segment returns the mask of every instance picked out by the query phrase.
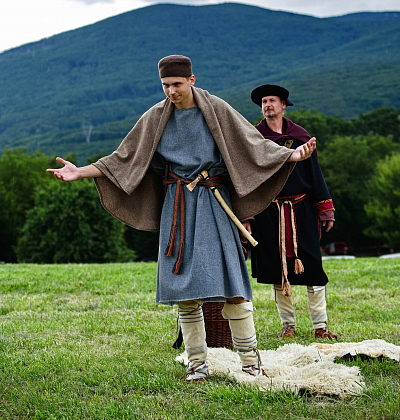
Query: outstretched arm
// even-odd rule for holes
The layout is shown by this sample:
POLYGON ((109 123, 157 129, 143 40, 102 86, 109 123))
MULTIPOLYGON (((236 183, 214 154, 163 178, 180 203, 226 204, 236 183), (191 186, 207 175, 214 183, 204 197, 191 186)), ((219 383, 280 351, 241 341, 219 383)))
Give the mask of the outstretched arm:
POLYGON ((312 154, 316 148, 316 139, 317 138, 313 137, 308 142, 301 146, 297 147, 288 160, 288 162, 298 162, 309 158, 312 154))
POLYGON ((55 177, 63 181, 74 181, 79 179, 86 178, 103 177, 104 175, 100 170, 93 165, 90 165, 82 167, 77 167, 73 164, 57 156, 56 160, 64 165, 62 168, 56 169, 47 169, 48 172, 52 172, 55 177))

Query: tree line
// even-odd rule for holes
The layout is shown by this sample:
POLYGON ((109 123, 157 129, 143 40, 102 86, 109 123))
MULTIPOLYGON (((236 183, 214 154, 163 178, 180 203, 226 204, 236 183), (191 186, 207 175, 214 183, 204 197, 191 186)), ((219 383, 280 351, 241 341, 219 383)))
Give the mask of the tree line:
MULTIPOLYGON (((90 180, 82 180, 71 183, 62 183, 46 172, 46 168, 59 166, 54 157, 50 157, 40 152, 31 153, 25 148, 5 149, 0 158, 0 261, 11 262, 52 263, 117 262, 157 258, 158 244, 158 233, 137 231, 119 222, 102 209, 94 183, 90 180)), ((400 214, 400 110, 393 108, 380 108, 351 120, 344 120, 339 117, 330 117, 312 110, 296 110, 286 116, 302 126, 312 135, 317 137, 319 161, 336 209, 335 216, 336 222, 332 231, 323 235, 322 242, 344 241, 349 244, 353 253, 377 245, 395 249, 400 248, 400 229, 398 221, 400 214)), ((76 155, 70 154, 63 158, 76 163, 76 155)), ((101 154, 88 159, 88 164, 96 161, 101 154)))
POLYGON ((397 250, 400 246, 400 230, 397 218, 400 214, 400 170, 399 166, 400 152, 400 109, 382 107, 364 114, 353 120, 344 120, 338 116, 332 117, 324 115, 313 110, 297 110, 290 113, 288 117, 305 128, 311 135, 316 136, 319 161, 335 207, 335 227, 328 233, 323 234, 322 242, 343 241, 348 243, 352 252, 363 254, 371 253, 373 248, 379 252, 379 247, 397 250))
MULTIPOLYGON (((61 166, 54 158, 38 152, 31 154, 25 148, 6 149, 0 157, 0 261, 9 262, 52 263, 88 263, 121 262, 147 258, 156 260, 158 238, 156 233, 140 232, 126 226, 108 214, 101 206, 96 188, 92 180, 86 179, 64 184, 56 179, 45 169, 61 166)), ((73 153, 64 157, 75 164, 77 158, 73 153)), ((88 163, 96 161, 101 155, 88 159, 88 163)))

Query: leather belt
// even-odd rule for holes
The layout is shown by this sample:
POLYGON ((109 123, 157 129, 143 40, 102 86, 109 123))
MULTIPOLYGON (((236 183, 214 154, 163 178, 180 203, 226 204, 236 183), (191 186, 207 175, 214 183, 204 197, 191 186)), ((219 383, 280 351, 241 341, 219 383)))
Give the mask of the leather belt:
POLYGON ((288 277, 287 259, 286 234, 285 206, 289 206, 290 212, 290 221, 292 229, 293 241, 293 246, 295 258, 295 273, 300 274, 304 272, 304 267, 301 260, 298 257, 297 251, 298 245, 298 238, 297 234, 295 214, 293 205, 307 198, 305 193, 300 195, 285 197, 278 197, 273 201, 277 204, 279 216, 279 245, 282 267, 282 283, 283 295, 288 296, 292 296, 291 286, 288 277))
MULTIPOLYGON (((185 214, 184 191, 183 189, 184 185, 190 184, 193 180, 186 180, 171 172, 168 173, 168 178, 164 177, 163 182, 165 188, 172 184, 177 184, 174 201, 173 222, 171 228, 170 235, 167 247, 164 254, 169 257, 173 256, 176 247, 175 243, 178 226, 177 219, 178 221, 178 206, 180 213, 180 240, 177 258, 173 268, 173 274, 181 274, 181 266, 183 258, 185 222, 184 212, 185 214)), ((216 187, 223 184, 221 176, 216 176, 199 182, 197 184, 198 186, 209 187, 216 187)))

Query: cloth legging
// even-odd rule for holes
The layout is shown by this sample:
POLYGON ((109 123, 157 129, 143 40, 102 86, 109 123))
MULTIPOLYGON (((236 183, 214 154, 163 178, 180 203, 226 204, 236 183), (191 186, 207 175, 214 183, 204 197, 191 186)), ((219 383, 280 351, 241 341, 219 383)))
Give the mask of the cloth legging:
MULTIPOLYGON (((323 328, 327 328, 326 295, 326 286, 307 286, 308 304, 311 319, 314 329, 323 328)), ((283 295, 281 285, 273 284, 272 287, 274 298, 281 321, 283 326, 289 325, 296 326, 296 319, 295 310, 293 304, 293 296, 288 297, 283 295)))
MULTIPOLYGON (((222 316, 229 321, 232 336, 233 344, 239 355, 243 366, 247 366, 258 365, 258 357, 256 352, 257 342, 253 319, 253 307, 252 302, 247 302, 240 304, 235 304, 225 303, 222 312, 222 316)), ((207 357, 207 351, 205 326, 202 308, 202 301, 198 300, 178 302, 178 313, 181 326, 183 339, 190 367, 203 363, 207 357)))

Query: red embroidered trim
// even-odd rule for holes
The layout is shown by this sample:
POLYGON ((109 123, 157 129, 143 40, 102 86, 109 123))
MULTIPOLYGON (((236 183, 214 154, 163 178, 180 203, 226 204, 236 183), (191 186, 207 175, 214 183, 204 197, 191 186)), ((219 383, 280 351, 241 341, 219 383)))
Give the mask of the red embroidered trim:
POLYGON ((316 205, 317 213, 320 213, 332 210, 336 210, 335 209, 333 205, 333 200, 331 199, 327 199, 329 200, 323 200, 317 203, 316 205))

